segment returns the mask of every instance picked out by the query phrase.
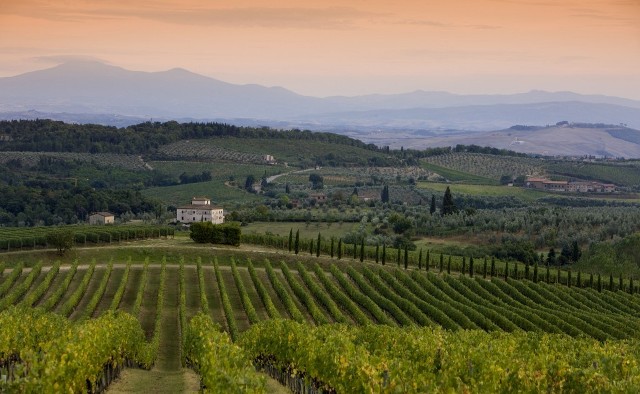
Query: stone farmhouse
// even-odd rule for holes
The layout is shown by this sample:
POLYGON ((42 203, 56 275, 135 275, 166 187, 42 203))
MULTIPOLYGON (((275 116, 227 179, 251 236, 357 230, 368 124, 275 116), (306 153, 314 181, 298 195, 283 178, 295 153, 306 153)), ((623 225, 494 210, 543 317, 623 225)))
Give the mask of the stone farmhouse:
POLYGON ((96 213, 92 213, 89 217, 89 224, 92 225, 98 225, 113 224, 115 220, 115 215, 108 212, 94 212, 96 213))
POLYGON ((615 184, 604 184, 599 182, 587 181, 572 182, 566 181, 553 181, 542 178, 526 178, 525 187, 550 191, 581 193, 613 193, 617 191, 615 184))
POLYGON ((210 221, 214 224, 220 224, 224 223, 224 215, 223 208, 211 205, 210 199, 206 197, 193 197, 191 203, 192 204, 177 207, 176 216, 176 222, 187 223, 210 221))

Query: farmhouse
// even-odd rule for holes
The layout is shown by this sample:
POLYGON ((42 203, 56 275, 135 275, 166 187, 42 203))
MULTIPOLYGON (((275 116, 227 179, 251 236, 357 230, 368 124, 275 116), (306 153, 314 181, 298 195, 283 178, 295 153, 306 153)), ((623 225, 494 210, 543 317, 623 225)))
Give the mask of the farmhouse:
POLYGON ((580 193, 613 193, 617 191, 615 184, 603 184, 598 182, 588 181, 579 181, 575 182, 561 181, 553 181, 542 178, 526 178, 525 187, 552 191, 580 193))
POLYGON ((224 213, 221 207, 212 206, 209 198, 203 197, 193 197, 190 205, 186 205, 177 207, 176 216, 176 221, 183 223, 188 223, 209 221, 215 224, 220 224, 224 222, 224 213))
POLYGON ((98 225, 113 224, 115 218, 113 214, 106 212, 94 212, 96 213, 92 213, 89 217, 89 224, 92 225, 98 225))

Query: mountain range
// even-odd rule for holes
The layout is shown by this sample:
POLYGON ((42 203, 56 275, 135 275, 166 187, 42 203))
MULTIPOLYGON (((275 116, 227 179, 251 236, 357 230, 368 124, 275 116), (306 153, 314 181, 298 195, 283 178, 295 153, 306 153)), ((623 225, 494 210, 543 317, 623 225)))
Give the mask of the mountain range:
POLYGON ((374 141, 382 133, 391 138, 400 131, 423 139, 434 136, 506 129, 513 125, 553 125, 559 121, 612 124, 640 128, 640 101, 603 95, 584 95, 571 92, 530 91, 526 93, 503 95, 460 95, 451 93, 419 90, 405 94, 319 97, 304 96, 281 87, 266 87, 254 84, 236 85, 178 68, 160 72, 133 71, 99 62, 75 61, 61 64, 51 68, 0 79, 0 119, 47 117, 71 122, 104 124, 123 126, 148 120, 219 121, 241 125, 262 125, 280 128, 296 127, 349 134, 365 141, 374 141))

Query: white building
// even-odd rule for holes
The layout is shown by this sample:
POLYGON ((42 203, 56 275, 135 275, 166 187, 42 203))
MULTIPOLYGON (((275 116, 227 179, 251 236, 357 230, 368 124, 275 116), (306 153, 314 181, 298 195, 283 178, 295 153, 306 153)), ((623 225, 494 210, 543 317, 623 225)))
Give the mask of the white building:
POLYGON ((224 221, 224 213, 221 207, 212 206, 209 198, 203 197, 193 197, 191 204, 177 207, 176 217, 176 221, 183 223, 188 223, 209 221, 215 224, 222 224, 224 221))

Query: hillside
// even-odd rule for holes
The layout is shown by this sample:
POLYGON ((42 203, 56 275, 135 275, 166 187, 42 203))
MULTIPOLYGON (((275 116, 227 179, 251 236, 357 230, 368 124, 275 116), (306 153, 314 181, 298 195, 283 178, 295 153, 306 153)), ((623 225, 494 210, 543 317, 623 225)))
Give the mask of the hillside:
POLYGON ((439 135, 427 135, 413 138, 409 136, 405 146, 433 147, 442 146, 468 145, 472 144, 507 149, 518 152, 548 156, 586 156, 635 158, 640 157, 639 131, 633 128, 619 127, 582 127, 578 125, 573 127, 559 126, 538 127, 527 130, 509 129, 489 132, 469 133, 462 132, 439 135))

